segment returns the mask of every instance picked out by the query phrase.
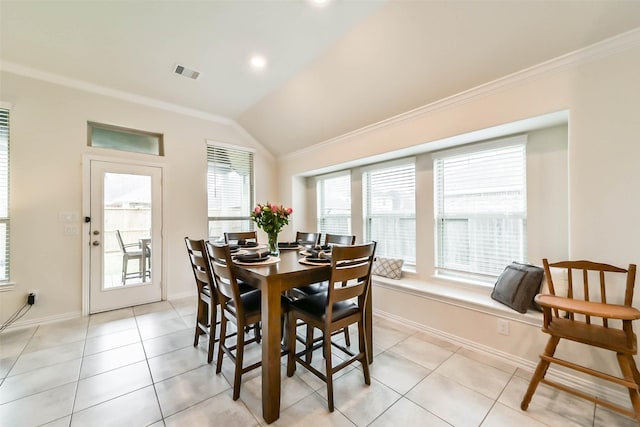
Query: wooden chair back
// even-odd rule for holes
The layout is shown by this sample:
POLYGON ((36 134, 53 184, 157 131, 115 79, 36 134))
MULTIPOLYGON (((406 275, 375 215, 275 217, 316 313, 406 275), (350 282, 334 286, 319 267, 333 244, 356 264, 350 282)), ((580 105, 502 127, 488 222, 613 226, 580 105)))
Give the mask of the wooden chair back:
POLYGON ((205 244, 204 240, 195 240, 185 237, 185 242, 188 256, 192 269, 197 287, 200 294, 207 288, 209 289, 212 298, 217 301, 217 297, 214 291, 215 287, 209 264, 206 253, 205 244))
POLYGON ((325 239, 325 244, 331 244, 350 245, 355 245, 356 235, 342 235, 330 234, 326 234, 325 239))
POLYGON ((251 241, 257 242, 257 231, 248 231, 246 232, 225 232, 224 235, 226 244, 236 243, 240 240, 251 241))
POLYGON ((206 251, 211 267, 212 274, 219 296, 223 301, 221 302, 233 301, 237 311, 237 317, 241 318, 243 315, 243 304, 240 303, 240 290, 235 273, 230 251, 229 245, 221 245, 208 242, 206 244, 206 251))
POLYGON ((320 245, 321 233, 299 232, 299 230, 296 234, 296 242, 304 246, 311 246, 320 245))
POLYGON ((370 290, 370 278, 374 255, 375 254, 376 242, 372 242, 361 245, 341 246, 333 247, 331 258, 331 272, 328 289, 328 296, 326 312, 326 318, 332 319, 332 308, 334 303, 349 300, 353 298, 358 298, 358 304, 361 309, 364 307, 364 302, 370 290))
MULTIPOLYGON (((563 297, 573 300, 606 304, 616 303, 628 307, 632 306, 636 272, 636 265, 632 264, 626 269, 607 264, 581 260, 577 261, 565 261, 550 263, 545 257, 543 264, 550 294, 556 296, 563 297), (566 280, 567 286, 566 295, 560 295, 557 291, 552 272, 552 268, 561 270, 562 275, 566 280), (624 295, 624 299, 620 301, 611 301, 613 296, 620 296, 624 295), (623 294, 619 291, 623 281, 625 288, 623 294), (607 279, 610 279, 608 284, 607 279)), ((571 320, 576 320, 574 311, 561 312, 558 308, 553 308, 552 312, 555 317, 563 316, 571 320)), ((588 324, 592 323, 593 314, 588 312, 583 314, 584 322, 588 324)), ((600 317, 601 325, 608 328, 608 317, 600 317)))

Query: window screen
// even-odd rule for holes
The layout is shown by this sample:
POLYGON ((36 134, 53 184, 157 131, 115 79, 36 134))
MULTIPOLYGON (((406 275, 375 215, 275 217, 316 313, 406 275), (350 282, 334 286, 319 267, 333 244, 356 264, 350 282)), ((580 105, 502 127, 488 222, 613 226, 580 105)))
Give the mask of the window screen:
POLYGON ((365 241, 377 241, 376 254, 383 257, 400 258, 410 265, 415 265, 416 241, 415 198, 415 160, 413 159, 371 166, 363 172, 363 191, 364 229, 365 241))
POLYGON ((9 282, 9 232, 10 228, 9 213, 9 109, 0 109, 0 282, 9 282))
POLYGON ((249 231, 254 230, 254 223, 250 220, 250 215, 254 201, 254 157, 253 152, 219 145, 208 145, 207 150, 208 171, 207 175, 208 207, 209 238, 213 240, 224 240, 224 232, 249 231))
POLYGON ((317 201, 317 229, 324 234, 328 234, 351 235, 351 184, 350 173, 348 172, 318 177, 316 178, 317 201))
POLYGON ((436 225, 436 269, 439 274, 454 274, 458 273, 494 277, 499 275, 505 267, 513 261, 525 262, 526 256, 526 137, 518 137, 494 143, 481 145, 434 154, 435 211, 436 225))

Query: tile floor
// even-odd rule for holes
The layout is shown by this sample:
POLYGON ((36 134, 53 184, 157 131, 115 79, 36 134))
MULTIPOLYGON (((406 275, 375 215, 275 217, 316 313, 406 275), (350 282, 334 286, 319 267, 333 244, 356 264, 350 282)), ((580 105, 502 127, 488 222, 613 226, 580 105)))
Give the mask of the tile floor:
MULTIPOLYGON (((261 379, 258 369, 244 376, 240 400, 231 400, 232 363, 225 359, 222 375, 215 375, 215 366, 206 364, 206 339, 196 349, 192 345, 196 299, 188 298, 114 311, 73 320, 8 331, 0 335, 0 425, 10 427, 47 425, 52 426, 263 426, 260 401, 261 379)), ((272 425, 279 426, 510 426, 633 426, 634 420, 541 385, 527 412, 519 410, 520 400, 528 383, 529 374, 500 361, 384 319, 376 318, 374 328, 375 361, 371 367, 372 383, 366 387, 359 367, 353 365, 339 373, 335 382, 336 412, 329 413, 326 406, 326 389, 323 383, 299 365, 293 378, 286 378, 284 363, 280 419, 272 425)), ((259 346, 247 348, 247 363, 259 356, 259 346)), ((313 362, 322 365, 322 356, 318 353, 313 362)))

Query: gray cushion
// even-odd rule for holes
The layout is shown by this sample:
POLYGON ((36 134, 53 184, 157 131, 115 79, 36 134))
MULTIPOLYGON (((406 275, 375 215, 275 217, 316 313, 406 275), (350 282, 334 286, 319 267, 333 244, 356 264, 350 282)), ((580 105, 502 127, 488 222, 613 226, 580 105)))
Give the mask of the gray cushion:
POLYGON ((535 308, 533 301, 534 296, 539 292, 544 272, 542 268, 531 265, 514 262, 506 267, 497 280, 491 295, 493 299, 504 304, 521 313, 526 313, 528 308, 535 308))

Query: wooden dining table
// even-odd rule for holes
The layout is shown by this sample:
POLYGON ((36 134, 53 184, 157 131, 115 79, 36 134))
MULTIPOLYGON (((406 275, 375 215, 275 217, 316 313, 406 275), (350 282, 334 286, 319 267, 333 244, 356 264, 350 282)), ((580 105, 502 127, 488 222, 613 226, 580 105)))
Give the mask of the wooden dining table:
MULTIPOLYGON (((300 255, 297 250, 281 250, 279 262, 267 265, 244 265, 236 264, 236 274, 238 278, 261 290, 262 316, 262 396, 263 419, 270 424, 279 418, 281 389, 281 294, 291 288, 324 281, 329 279, 331 269, 329 265, 307 265, 299 262, 300 255)), ((366 312, 365 329, 368 337, 367 344, 370 364, 373 359, 371 297, 371 291, 366 304, 366 312)))

